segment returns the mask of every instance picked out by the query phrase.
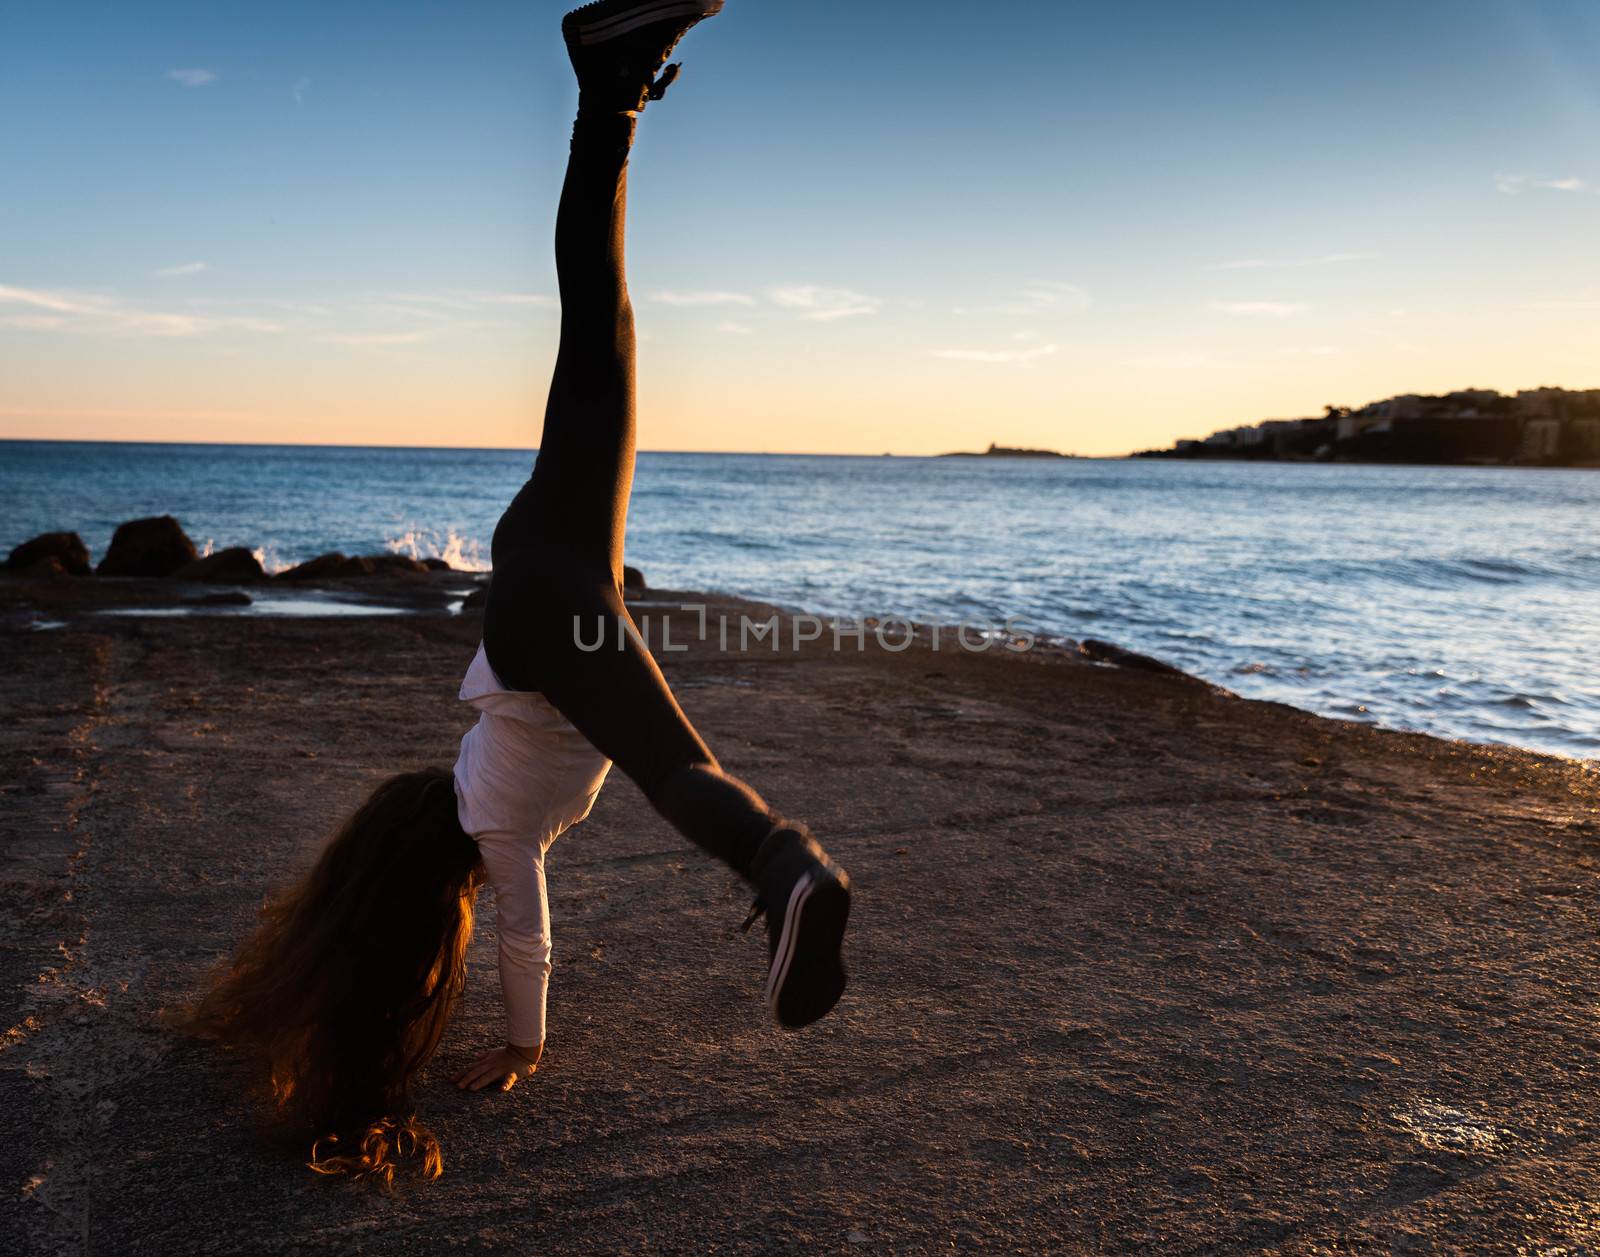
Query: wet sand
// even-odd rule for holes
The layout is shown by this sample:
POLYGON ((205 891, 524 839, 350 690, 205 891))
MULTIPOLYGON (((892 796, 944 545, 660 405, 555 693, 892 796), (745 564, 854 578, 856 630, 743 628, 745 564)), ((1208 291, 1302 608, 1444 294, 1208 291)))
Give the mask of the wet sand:
POLYGON ((856 879, 851 990, 832 1018, 799 1035, 771 1028, 760 1005, 763 944, 738 932, 747 894, 673 834, 620 775, 549 858, 556 959, 546 1063, 510 1095, 458 1095, 447 1076, 497 1038, 500 1014, 487 895, 466 1000, 416 1098, 446 1147, 444 1179, 393 1193, 319 1179, 256 1136, 243 1063, 168 1035, 156 1021, 247 928, 265 889, 304 867, 334 820, 391 770, 449 761, 471 714, 452 699, 478 635, 473 615, 447 615, 447 581, 393 594, 412 613, 379 617, 115 616, 96 606, 174 600, 151 582, 0 582, 4 892, 0 897, 0 1251, 23 1253, 1035 1252, 1578 1253, 1600 1247, 1599 953, 1593 919, 1600 799, 1596 773, 1572 763, 1332 722, 1186 680, 1087 661, 1071 652, 720 651, 703 645, 662 658, 686 706, 728 765, 813 826, 856 879))

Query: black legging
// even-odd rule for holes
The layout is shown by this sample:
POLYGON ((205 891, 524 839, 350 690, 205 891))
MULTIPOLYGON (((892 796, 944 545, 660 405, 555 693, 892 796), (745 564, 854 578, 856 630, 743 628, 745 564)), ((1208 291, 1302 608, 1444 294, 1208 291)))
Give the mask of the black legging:
POLYGON ((534 473, 501 518, 492 542, 493 574, 485 615, 484 646, 498 678, 513 689, 542 692, 586 738, 637 783, 655 808, 690 839, 749 879, 754 852, 779 819, 753 790, 724 771, 682 711, 649 651, 630 633, 621 590, 624 535, 635 453, 635 333, 625 277, 626 164, 635 121, 628 115, 578 118, 557 217, 555 247, 562 310, 559 346, 534 473), (575 622, 581 622, 584 644, 592 647, 598 620, 605 634, 603 648, 586 652, 576 645, 575 622))

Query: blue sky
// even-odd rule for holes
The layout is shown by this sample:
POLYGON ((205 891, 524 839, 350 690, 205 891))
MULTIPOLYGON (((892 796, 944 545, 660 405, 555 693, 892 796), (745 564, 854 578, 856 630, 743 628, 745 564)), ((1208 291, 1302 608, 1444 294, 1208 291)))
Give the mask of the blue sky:
MULTIPOLYGON (((835 3, 830 0, 732 0, 683 45, 684 78, 643 120, 634 164, 630 259, 641 328, 645 447, 926 451, 1004 441, 1112 453, 1223 425, 1398 392, 1467 386, 1591 385, 1600 310, 1599 6, 1568 0, 1314 4, 835 3)), ((574 93, 559 36, 560 4, 12 4, 0 27, 0 435, 530 445, 555 336, 549 235, 574 93)))

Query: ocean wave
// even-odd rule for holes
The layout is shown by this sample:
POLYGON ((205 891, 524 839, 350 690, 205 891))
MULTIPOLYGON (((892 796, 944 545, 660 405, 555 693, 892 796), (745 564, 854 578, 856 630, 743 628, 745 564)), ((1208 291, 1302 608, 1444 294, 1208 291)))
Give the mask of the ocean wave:
POLYGON ((789 552, 803 546, 807 540, 805 536, 789 534, 762 536, 754 535, 750 531, 727 528, 690 528, 673 530, 673 541, 682 546, 691 547, 707 545, 725 547, 734 551, 754 551, 789 552))
POLYGON ((250 551, 267 575, 273 576, 288 570, 294 566, 293 562, 282 558, 275 544, 269 543, 254 548, 250 551))
POLYGON ((1317 557, 1314 569, 1298 556, 1288 554, 1269 561, 1268 570, 1291 586, 1290 597, 1304 598, 1303 584, 1309 575, 1333 587, 1373 581, 1402 586, 1448 592, 1479 586, 1502 586, 1547 583, 1562 585, 1588 585, 1593 576, 1585 568, 1583 555, 1559 562, 1544 558, 1516 557, 1396 555, 1341 558, 1317 557))
POLYGON ((442 536, 437 530, 413 527, 397 537, 386 539, 384 543, 389 552, 420 560, 434 558, 444 561, 458 571, 487 572, 492 567, 478 540, 463 536, 452 529, 446 530, 442 536))

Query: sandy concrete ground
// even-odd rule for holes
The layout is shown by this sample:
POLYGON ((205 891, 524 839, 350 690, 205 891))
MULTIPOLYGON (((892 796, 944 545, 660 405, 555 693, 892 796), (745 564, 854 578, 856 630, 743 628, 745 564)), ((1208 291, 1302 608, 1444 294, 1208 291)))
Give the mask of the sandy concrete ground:
POLYGON ((474 620, 435 613, 368 619, 115 618, 16 582, 0 585, 2 824, 0 831, 0 1252, 49 1254, 885 1251, 1410 1253, 1475 1251, 1557 1255, 1600 1251, 1594 884, 1600 827, 1596 774, 1569 763, 1359 728, 1068 655, 688 651, 666 659, 686 706, 730 766, 812 824, 856 878, 852 987, 834 1017, 800 1035, 770 1028, 758 1000, 763 945, 736 932, 748 900, 729 877, 675 837, 620 776, 550 858, 557 959, 547 1063, 510 1096, 456 1094, 447 1075, 496 1038, 500 1019, 487 903, 467 999, 418 1097, 447 1150, 442 1181, 393 1193, 319 1179, 256 1136, 243 1063, 168 1036, 156 1021, 247 928, 264 889, 304 867, 332 822, 390 770, 450 759, 470 714, 451 700, 477 636, 474 620))

